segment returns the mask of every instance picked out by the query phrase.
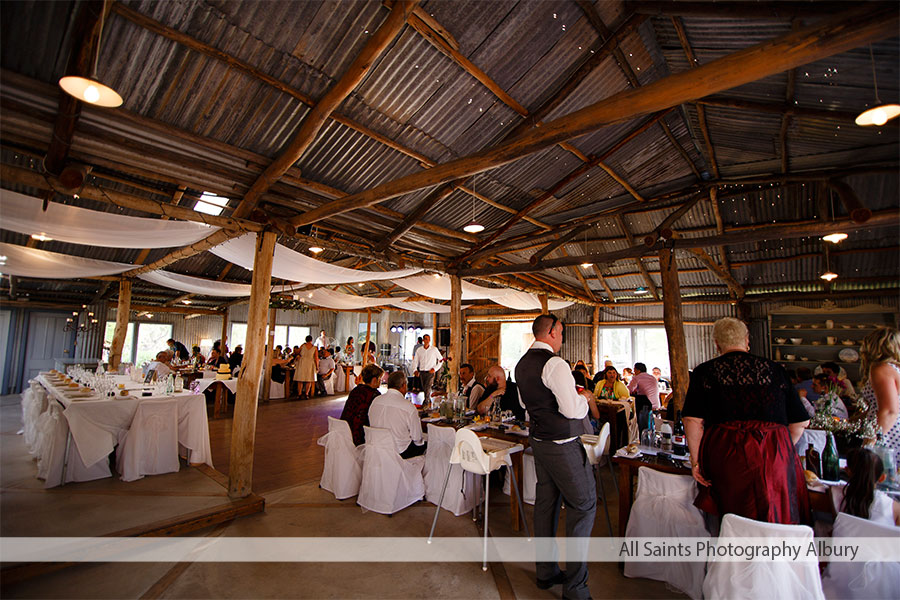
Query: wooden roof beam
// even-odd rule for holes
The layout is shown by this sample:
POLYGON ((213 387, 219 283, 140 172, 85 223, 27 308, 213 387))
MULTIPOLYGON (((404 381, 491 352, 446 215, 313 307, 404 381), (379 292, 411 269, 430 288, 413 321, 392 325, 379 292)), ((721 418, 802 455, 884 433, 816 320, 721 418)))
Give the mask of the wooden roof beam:
POLYGON ((793 117, 804 119, 827 119, 853 122, 857 115, 849 112, 796 106, 792 104, 780 104, 710 96, 696 101, 695 103, 711 107, 732 108, 738 110, 742 110, 758 112, 769 114, 789 115, 793 117))
POLYGON ((597 264, 593 264, 592 267, 598 280, 606 291, 609 297, 609 301, 615 303, 617 301, 613 292, 601 271, 597 264))
POLYGON ((674 234, 672 226, 698 203, 700 199, 707 196, 701 192, 694 195, 666 217, 654 231, 644 237, 644 243, 648 246, 653 246, 660 238, 665 239, 671 239, 674 234))
MULTIPOLYGON (((801 1, 730 1, 723 4, 706 1, 681 1, 675 2, 660 0, 625 0, 625 12, 632 12, 649 16, 666 16, 763 19, 774 18, 786 19, 822 16, 836 13, 846 9, 846 3, 838 1, 819 1, 815 2, 801 1)), ((880 2, 870 2, 874 5, 885 4, 880 2)))
POLYGON ((454 192, 454 188, 453 184, 448 184, 431 193, 416 206, 391 233, 384 237, 375 245, 374 249, 379 252, 383 251, 390 247, 394 242, 410 230, 417 223, 422 220, 427 213, 437 206, 454 192))
MULTIPOLYGON (((650 276, 645 266, 641 257, 635 257, 635 262, 646 284, 654 299, 659 300, 659 293, 654 281, 650 276)), ((621 215, 616 215, 616 222, 625 236, 629 246, 634 246, 634 238, 623 218, 621 215)))

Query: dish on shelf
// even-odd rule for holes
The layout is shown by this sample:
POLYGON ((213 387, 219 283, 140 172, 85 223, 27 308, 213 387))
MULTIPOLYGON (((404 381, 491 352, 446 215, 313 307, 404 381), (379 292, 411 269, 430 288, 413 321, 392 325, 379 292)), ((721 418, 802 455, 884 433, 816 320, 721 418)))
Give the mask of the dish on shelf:
POLYGON ((800 329, 801 328, 801 324, 796 324, 792 326, 794 327, 792 328, 796 329, 800 329))
POLYGON ((851 348, 844 348, 839 352, 838 356, 843 362, 854 363, 859 360, 859 355, 857 351, 851 348))
POLYGON ((810 327, 813 329, 817 329, 821 327, 819 324, 812 324, 810 327))
POLYGON ((858 330, 859 329, 863 329, 867 327, 868 326, 864 324, 861 324, 857 325, 858 330))
POLYGON ((787 339, 785 338, 775 338, 776 343, 779 344, 785 344, 787 341, 787 339))
POLYGON ((854 340, 843 340, 841 343, 846 346, 851 346, 855 345, 855 344, 854 340))
POLYGON ((790 338, 791 343, 795 345, 797 345, 802 344, 803 340, 802 338, 790 338))
POLYGON ((786 354, 785 356, 785 360, 790 361, 794 361, 796 358, 796 356, 792 354, 786 354))
POLYGON ((800 359, 802 361, 809 361, 809 358, 805 356, 801 356, 800 359))
POLYGON ((821 342, 819 341, 812 341, 811 344, 815 346, 821 345, 821 342))
POLYGON ((842 324, 841 327, 845 329, 851 329, 852 327, 852 325, 848 324, 842 324))

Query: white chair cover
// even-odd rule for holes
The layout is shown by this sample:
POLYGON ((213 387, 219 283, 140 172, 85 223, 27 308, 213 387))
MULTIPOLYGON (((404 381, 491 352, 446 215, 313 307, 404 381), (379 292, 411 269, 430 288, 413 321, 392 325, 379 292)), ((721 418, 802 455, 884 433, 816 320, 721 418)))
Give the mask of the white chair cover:
POLYGON ((334 380, 334 393, 342 393, 350 391, 346 389, 346 378, 345 371, 342 365, 338 364, 331 378, 334 380))
POLYGON ((463 471, 459 465, 449 465, 455 438, 455 429, 448 427, 440 427, 433 424, 427 424, 428 446, 425 457, 424 478, 426 493, 426 500, 436 505, 439 501, 442 488, 447 475, 447 469, 450 468, 450 475, 441 507, 458 516, 470 512, 480 501, 483 486, 481 479, 474 474, 463 471))
MULTIPOLYGON (((866 563, 840 562, 831 562, 828 566, 822 584, 825 597, 829 599, 856 599, 897 598, 900 593, 900 564, 893 562, 877 562, 871 561, 866 563)), ((834 538, 851 537, 894 537, 900 544, 900 528, 876 523, 844 513, 839 513, 836 518, 832 535, 834 538)))
POLYGON ((178 419, 177 400, 162 400, 160 401, 146 401, 139 403, 131 426, 117 450, 117 468, 123 481, 131 481, 139 479, 144 476, 178 471, 180 466, 178 456, 178 419))
POLYGON ((324 384, 326 395, 335 395, 335 381, 337 377, 337 371, 334 371, 329 378, 324 381, 324 384))
POLYGON ((56 402, 52 402, 40 417, 37 435, 40 441, 37 447, 38 453, 38 478, 45 481, 44 488, 51 488, 61 485, 65 469, 65 482, 80 481, 88 481, 111 477, 108 460, 104 457, 92 465, 85 465, 73 438, 68 447, 68 461, 66 457, 66 445, 69 438, 69 427, 61 408, 56 402))
POLYGON ((325 447, 325 460, 323 473, 320 482, 320 487, 334 494, 336 498, 340 500, 358 495, 362 476, 362 451, 365 446, 355 447, 349 425, 346 421, 328 416, 329 433, 318 439, 318 445, 325 447))
POLYGON ((366 442, 363 457, 362 478, 357 503, 365 509, 383 514, 392 514, 422 499, 426 493, 422 474, 425 456, 419 456, 406 460, 402 459, 397 451, 393 436, 388 429, 366 427, 364 429, 366 442))
POLYGON ((33 455, 37 455, 36 448, 37 444, 38 422, 40 416, 43 411, 41 406, 46 404, 46 393, 40 385, 33 385, 23 392, 21 405, 22 409, 23 433, 24 441, 29 452, 33 455))
MULTIPOLYGON (((692 504, 696 494, 696 484, 692 476, 668 474, 641 466, 638 472, 638 481, 635 501, 632 507, 626 529, 626 537, 708 537, 701 512, 692 504)), ((701 598, 704 575, 704 564, 700 562, 638 562, 634 560, 625 560, 624 573, 627 577, 642 577, 662 581, 682 591, 695 600, 701 598)))
MULTIPOLYGON (((750 600, 824 600, 824 596, 817 561, 790 561, 786 560, 769 562, 757 561, 728 562, 714 560, 709 563, 706 578, 703 584, 704 597, 711 600, 740 598, 750 600)), ((809 526, 776 524, 757 521, 727 513, 722 520, 719 543, 727 543, 727 538, 733 537, 742 538, 754 537, 782 539, 787 538, 795 539, 804 547, 815 540, 813 531, 809 526)))
MULTIPOLYGON (((536 494, 536 473, 533 454, 531 448, 526 448, 523 454, 523 467, 522 484, 523 488, 522 499, 524 503, 534 505, 536 494)), ((503 493, 507 495, 511 494, 510 484, 511 478, 507 476, 504 481, 503 488, 503 493)))

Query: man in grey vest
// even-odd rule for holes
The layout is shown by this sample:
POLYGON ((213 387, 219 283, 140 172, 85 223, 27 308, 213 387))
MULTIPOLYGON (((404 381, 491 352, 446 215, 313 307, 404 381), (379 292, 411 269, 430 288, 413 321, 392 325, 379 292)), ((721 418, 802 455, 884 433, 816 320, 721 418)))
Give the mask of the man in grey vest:
POLYGON ((563 342, 563 324, 555 315, 540 315, 534 321, 531 329, 536 340, 515 367, 516 380, 521 399, 530 416, 530 432, 537 479, 534 513, 535 536, 546 541, 537 547, 538 560, 536 564, 537 586, 543 590, 559 583, 564 583, 563 598, 589 598, 586 552, 594 521, 596 506, 596 492, 593 472, 579 437, 584 431, 583 420, 588 411, 586 392, 578 392, 568 364, 557 355, 563 342), (565 572, 560 571, 557 560, 546 560, 556 556, 555 536, 562 503, 566 506, 567 563, 565 572))

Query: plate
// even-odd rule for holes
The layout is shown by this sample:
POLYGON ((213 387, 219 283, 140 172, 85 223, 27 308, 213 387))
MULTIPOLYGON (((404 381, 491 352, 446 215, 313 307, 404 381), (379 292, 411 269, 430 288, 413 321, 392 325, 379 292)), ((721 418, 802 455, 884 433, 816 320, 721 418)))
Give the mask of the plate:
POLYGON ((851 348, 844 348, 839 352, 838 356, 843 362, 854 363, 859 360, 859 355, 857 351, 851 348))

